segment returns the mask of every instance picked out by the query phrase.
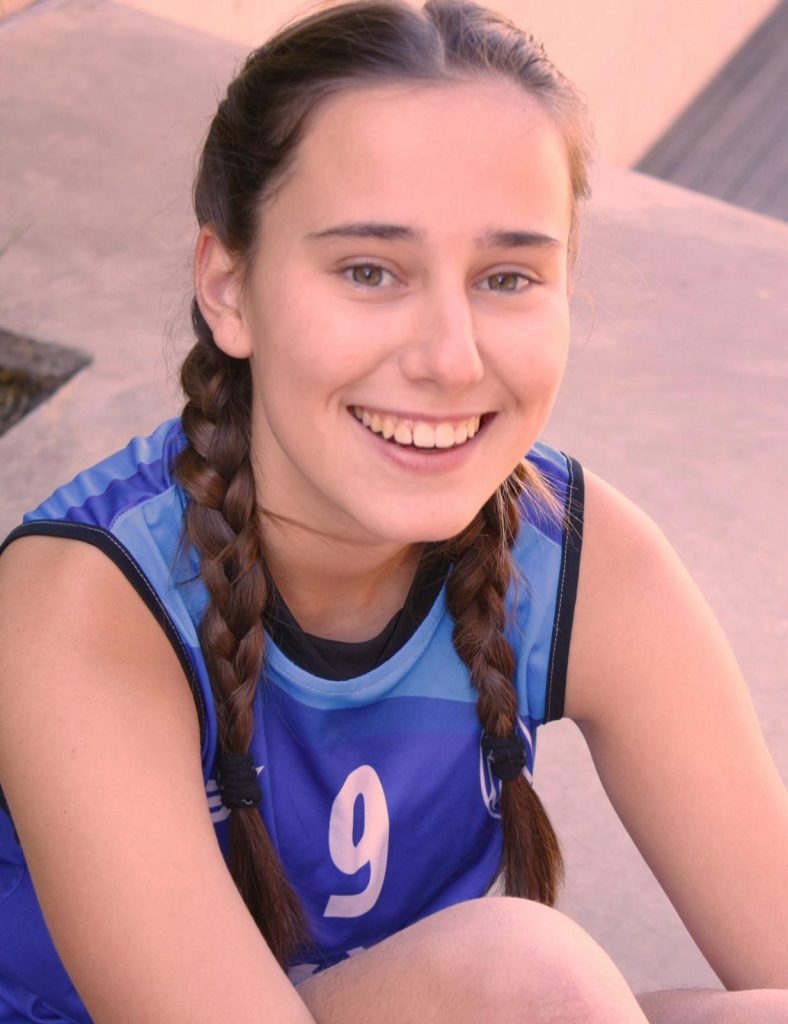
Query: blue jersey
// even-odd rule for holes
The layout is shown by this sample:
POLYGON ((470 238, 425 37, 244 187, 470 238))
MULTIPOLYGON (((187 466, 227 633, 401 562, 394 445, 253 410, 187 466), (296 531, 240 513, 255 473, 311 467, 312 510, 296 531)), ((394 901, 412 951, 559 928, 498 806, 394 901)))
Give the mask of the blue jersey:
MULTIPOLYGON (((263 794, 260 812, 288 875, 304 907, 315 945, 290 965, 294 982, 347 956, 444 907, 485 894, 495 878, 501 858, 500 787, 482 753, 475 691, 453 647, 444 587, 418 628, 393 656, 362 676, 341 681, 319 678, 294 663, 267 637, 263 680, 256 695, 252 752, 263 794)), ((25 517, 24 524, 7 539, 39 532, 98 545, 121 569, 169 636, 191 686, 199 718, 207 805, 221 848, 227 854, 229 811, 222 805, 215 779, 216 715, 197 630, 207 598, 194 552, 184 555, 181 540, 186 496, 170 474, 173 458, 186 443, 177 418, 76 477, 25 517)), ((563 520, 523 503, 521 529, 513 552, 521 577, 508 596, 508 637, 516 653, 519 729, 526 745, 528 777, 533 769, 535 727, 561 715, 582 529, 582 472, 575 461, 539 443, 527 456, 551 485, 565 511, 563 520)), ((50 941, 9 816, 0 810, 0 1020, 90 1021, 50 941)))

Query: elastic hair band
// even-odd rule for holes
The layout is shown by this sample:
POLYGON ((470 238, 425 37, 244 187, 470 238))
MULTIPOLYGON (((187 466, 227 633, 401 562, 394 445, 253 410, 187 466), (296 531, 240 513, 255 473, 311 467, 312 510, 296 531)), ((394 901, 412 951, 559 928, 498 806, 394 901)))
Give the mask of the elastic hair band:
POLYGON ((520 736, 515 733, 507 737, 496 737, 484 732, 482 739, 482 750, 489 760, 492 773, 504 782, 516 780, 521 774, 526 765, 526 756, 524 744, 520 736))
POLYGON ((247 753, 239 755, 221 752, 217 756, 216 778, 223 806, 230 808, 257 806, 262 801, 262 793, 252 755, 247 753))

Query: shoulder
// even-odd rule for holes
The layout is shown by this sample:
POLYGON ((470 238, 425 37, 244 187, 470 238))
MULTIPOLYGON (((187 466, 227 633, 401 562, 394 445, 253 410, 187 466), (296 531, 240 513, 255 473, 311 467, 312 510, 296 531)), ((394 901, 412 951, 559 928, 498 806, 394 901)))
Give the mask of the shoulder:
POLYGON ((0 760, 2 787, 26 786, 30 772, 19 770, 33 758, 50 762, 56 751, 68 758, 69 743, 87 741, 87 736, 100 733, 117 741, 138 727, 142 736, 153 723, 166 717, 177 736, 172 744, 193 752, 199 766, 200 723, 191 694, 175 649, 122 572, 95 547, 48 536, 29 536, 10 544, 0 560, 0 710, 3 756, 0 760))
POLYGON ((2 786, 24 785, 28 773, 16 774, 32 757, 47 760, 71 741, 60 736, 85 737, 96 728, 121 738, 132 718, 143 723, 166 717, 179 724, 182 748, 193 748, 199 758, 199 722, 182 667, 171 644, 121 571, 95 547, 46 536, 30 536, 10 544, 0 561, 0 706, 3 722, 2 786))
POLYGON ((689 654, 689 648, 706 645, 716 648, 723 643, 721 632, 699 591, 662 531, 644 511, 592 472, 585 471, 585 488, 583 542, 567 683, 567 715, 579 721, 595 719, 611 711, 611 701, 623 699, 633 688, 645 686, 657 666, 689 654))
POLYGON ((25 595, 25 607, 13 607, 14 629, 9 635, 12 650, 20 650, 20 638, 45 635, 53 658, 64 656, 60 648, 73 647, 77 636, 82 637, 84 657, 104 644, 108 658, 124 656, 124 644, 144 645, 151 652, 158 651, 162 665, 174 655, 193 692, 204 742, 207 724, 197 628, 203 598, 196 566, 187 561, 182 545, 184 496, 172 477, 172 463, 185 442, 178 418, 164 423, 148 436, 134 438, 126 447, 85 470, 59 488, 23 518, 21 526, 11 532, 0 547, 0 603, 16 602, 16 595, 25 595))
POLYGON ((555 507, 546 509, 538 496, 526 494, 522 504, 522 528, 515 547, 516 560, 526 583, 529 600, 520 604, 519 624, 526 643, 540 643, 545 649, 545 722, 565 715, 579 722, 607 718, 652 677, 654 667, 667 651, 693 646, 701 634, 708 645, 720 647, 721 634, 695 585, 666 538, 647 514, 597 475, 582 468, 576 460, 545 445, 537 445, 527 457, 555 498, 555 507))
POLYGON ((641 581, 646 573, 669 560, 677 559, 664 534, 648 514, 603 479, 586 469, 584 475, 583 550, 581 560, 581 578, 582 596, 584 601, 593 596, 597 601, 609 592, 616 592, 626 580, 641 581))
POLYGON ((53 664, 78 658, 94 662, 131 661, 131 652, 147 652, 151 659, 150 669, 158 664, 175 673, 177 664, 172 647, 122 571, 94 545, 76 544, 55 536, 23 536, 7 546, 0 561, 0 647, 7 670, 3 672, 4 685, 12 686, 22 663, 53 664))

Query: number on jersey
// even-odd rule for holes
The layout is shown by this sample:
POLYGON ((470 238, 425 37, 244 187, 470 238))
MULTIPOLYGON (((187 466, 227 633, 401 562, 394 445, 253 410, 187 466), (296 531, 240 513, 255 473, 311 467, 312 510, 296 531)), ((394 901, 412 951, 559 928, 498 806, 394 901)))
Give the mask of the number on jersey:
POLYGON ((329 851, 335 865, 343 874, 354 875, 368 864, 370 868, 369 880, 365 889, 357 894, 334 894, 329 898, 324 913, 325 917, 347 918, 360 916, 372 909, 379 897, 386 872, 389 842, 389 818, 385 795, 380 778, 370 765, 362 765, 350 773, 333 802, 329 824, 329 851), (354 842, 354 820, 356 804, 360 799, 362 826, 358 841, 354 842))

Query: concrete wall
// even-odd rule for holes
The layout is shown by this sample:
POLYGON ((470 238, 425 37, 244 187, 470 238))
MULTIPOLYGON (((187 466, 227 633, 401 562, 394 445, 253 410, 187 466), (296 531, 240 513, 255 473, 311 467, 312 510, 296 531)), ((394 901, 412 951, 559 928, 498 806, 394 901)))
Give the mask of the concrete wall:
MULTIPOLYGON (((558 65, 585 91, 596 117, 600 154, 606 161, 625 166, 632 165, 763 18, 777 5, 773 0, 610 0, 487 0, 492 5, 541 38, 558 65)), ((248 46, 256 45, 285 20, 317 5, 309 0, 176 0, 120 0, 128 5, 248 46)))

